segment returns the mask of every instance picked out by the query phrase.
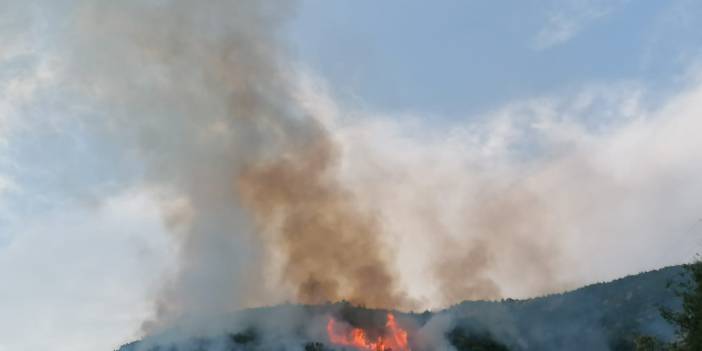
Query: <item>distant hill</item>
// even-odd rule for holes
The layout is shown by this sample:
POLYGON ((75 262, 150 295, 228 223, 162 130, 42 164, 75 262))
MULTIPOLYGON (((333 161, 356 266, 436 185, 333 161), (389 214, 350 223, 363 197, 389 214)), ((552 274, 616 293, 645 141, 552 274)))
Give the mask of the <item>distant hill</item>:
MULTIPOLYGON (((413 350, 532 350, 585 351, 600 350, 625 351, 634 349, 633 339, 640 334, 653 335, 665 340, 672 338, 673 330, 660 316, 659 307, 678 308, 680 303, 667 284, 681 278, 684 271, 679 265, 623 278, 611 282, 594 284, 569 292, 524 300, 480 301, 467 301, 438 312, 410 313, 393 312, 401 326, 409 331, 413 350)), ((140 341, 122 346, 118 351, 213 351, 256 350, 344 350, 327 343, 325 327, 328 316, 342 320, 355 327, 363 328, 372 333, 383 328, 387 311, 362 308, 342 302, 323 305, 285 305, 247 310, 208 321, 214 328, 196 323, 186 323, 140 341)))
POLYGON ((450 308, 446 312, 452 314, 459 320, 458 324, 468 330, 485 330, 514 350, 633 350, 632 338, 639 334, 654 335, 665 340, 672 338, 673 330, 660 316, 659 307, 677 308, 680 303, 667 284, 680 278, 684 271, 680 265, 622 278, 611 282, 595 284, 566 293, 525 300, 510 300, 499 302, 464 302, 450 308))

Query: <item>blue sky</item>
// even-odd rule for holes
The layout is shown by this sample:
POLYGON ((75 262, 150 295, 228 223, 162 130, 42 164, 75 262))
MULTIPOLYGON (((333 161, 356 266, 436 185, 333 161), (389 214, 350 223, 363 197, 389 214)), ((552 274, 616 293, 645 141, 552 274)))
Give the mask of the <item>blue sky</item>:
POLYGON ((430 4, 423 1, 311 1, 304 1, 291 27, 293 53, 327 79, 337 93, 350 99, 357 97, 363 102, 383 110, 413 111, 454 118, 463 118, 512 100, 579 89, 585 83, 636 80, 664 90, 676 85, 689 64, 697 59, 702 40, 696 33, 701 5, 693 1, 437 1, 430 4))
MULTIPOLYGON (((510 238, 503 247, 486 247, 516 257, 512 263, 497 261, 480 273, 493 277, 506 296, 522 297, 565 289, 685 261, 702 249, 699 233, 702 214, 702 144, 698 135, 702 125, 702 3, 691 0, 660 1, 588 0, 542 1, 339 1, 305 0, 294 6, 280 32, 301 108, 322 122, 344 154, 338 176, 361 203, 377 213, 397 247, 397 260, 408 291, 433 308, 440 307, 438 293, 427 287, 427 261, 448 242, 460 251, 494 236, 510 238), (544 264, 568 267, 568 275, 556 269, 549 285, 536 282, 539 270, 516 271, 529 263, 521 248, 533 241, 563 254, 544 264), (482 203, 534 215, 536 220, 508 221, 482 203), (529 202, 527 213, 517 205, 529 202)), ((193 210, 187 198, 167 190, 182 174, 147 178, 166 169, 189 173, 179 156, 189 152, 205 160, 198 166, 219 168, 206 152, 178 138, 212 132, 191 121, 210 121, 207 116, 192 117, 174 107, 179 98, 164 97, 140 86, 134 92, 122 90, 121 82, 157 80, 163 72, 141 75, 138 54, 121 63, 107 43, 76 52, 80 35, 70 30, 90 8, 85 1, 40 2, 0 1, 0 92, 0 286, 0 351, 69 350, 108 350, 142 335, 141 324, 153 315, 153 303, 179 268, 179 234, 171 219, 193 210), (150 107, 121 108, 142 98, 169 113, 152 117, 150 107), (108 83, 86 85, 82 73, 96 73, 108 83), (93 95, 114 93, 110 88, 123 94, 107 104, 93 95), (151 142, 163 147, 146 156, 140 147, 151 142), (84 72, 72 66, 86 64, 84 72)), ((207 105, 221 96, 201 96, 184 86, 198 79, 183 73, 183 85, 172 86, 186 103, 207 105)), ((117 22, 104 22, 110 35, 128 37, 132 27, 117 22)), ((277 302, 289 297, 282 293, 265 302, 277 302)))

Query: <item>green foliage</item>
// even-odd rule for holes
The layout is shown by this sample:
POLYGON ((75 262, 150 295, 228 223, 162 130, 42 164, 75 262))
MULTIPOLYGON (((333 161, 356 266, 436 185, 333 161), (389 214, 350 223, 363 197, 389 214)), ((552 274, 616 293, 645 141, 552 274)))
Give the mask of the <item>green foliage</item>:
POLYGON ((634 339, 635 347, 635 351, 664 351, 668 349, 665 344, 656 338, 651 336, 643 335, 638 337, 634 339))
POLYGON ((680 351, 698 351, 702 350, 702 261, 699 256, 696 261, 690 264, 685 265, 686 279, 678 283, 676 292, 682 299, 682 309, 677 312, 672 311, 669 309, 663 309, 662 314, 664 318, 676 327, 677 340, 671 346, 671 350, 680 351))

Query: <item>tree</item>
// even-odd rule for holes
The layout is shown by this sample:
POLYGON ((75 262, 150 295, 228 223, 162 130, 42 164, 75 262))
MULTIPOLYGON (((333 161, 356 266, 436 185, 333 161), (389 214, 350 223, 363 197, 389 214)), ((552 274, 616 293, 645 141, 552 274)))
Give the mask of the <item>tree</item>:
POLYGON ((644 336, 638 336, 634 341, 636 351, 661 351, 666 350, 666 345, 655 337, 642 335, 644 336))
POLYGON ((685 265, 685 271, 686 279, 679 283, 676 292, 682 298, 682 307, 679 312, 675 312, 665 308, 662 312, 663 317, 676 327, 676 340, 670 345, 670 349, 676 351, 702 351, 702 259, 699 255, 696 260, 692 263, 685 265))
POLYGON ((473 333, 457 327, 452 330, 447 336, 451 344, 459 351, 505 351, 509 350, 506 346, 493 339, 491 335, 486 332, 480 333, 473 333))

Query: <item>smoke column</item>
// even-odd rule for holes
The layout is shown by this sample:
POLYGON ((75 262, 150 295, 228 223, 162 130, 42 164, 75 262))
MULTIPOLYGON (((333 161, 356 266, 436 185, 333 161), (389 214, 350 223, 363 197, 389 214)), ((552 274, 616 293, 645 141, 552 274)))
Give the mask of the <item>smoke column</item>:
POLYGON ((204 318, 243 307, 290 301, 312 303, 345 299, 372 307, 412 308, 446 306, 461 300, 535 296, 642 269, 642 261, 630 259, 612 268, 621 257, 656 252, 646 269, 675 262, 683 254, 669 254, 686 236, 680 233, 699 217, 700 144, 693 131, 698 130, 699 85, 658 109, 644 110, 633 97, 588 92, 569 101, 528 101, 486 114, 484 121, 452 128, 412 122, 399 116, 387 118, 337 105, 323 90, 308 86, 287 52, 280 33, 295 7, 260 1, 211 1, 205 2, 171 1, 70 2, 47 6, 47 11, 61 11, 54 47, 56 75, 66 101, 79 101, 69 108, 102 140, 120 152, 115 168, 128 164, 136 170, 125 183, 143 185, 158 197, 165 220, 177 245, 177 264, 156 302, 156 316, 148 329, 185 317, 204 318), (624 116, 597 133, 578 122, 579 116, 624 116), (600 110, 588 110, 599 94, 613 101, 600 110), (660 233, 674 233, 676 240, 660 240, 660 233), (658 144, 649 140, 676 140, 658 144))
POLYGON ((184 1, 124 1, 81 4, 75 12, 76 24, 71 39, 70 82, 75 91, 92 96, 102 110, 95 119, 121 146, 144 161, 146 179, 162 197, 165 218, 179 241, 179 265, 175 277, 167 284, 158 303, 159 321, 191 314, 204 316, 244 306, 288 299, 312 303, 345 299, 371 306, 402 306, 406 301, 397 291, 395 276, 387 262, 391 255, 379 242, 380 225, 374 216, 357 207, 352 196, 331 174, 337 162, 336 146, 325 127, 301 108, 294 95, 292 77, 277 32, 292 9, 260 1, 214 1, 203 3, 184 1))

